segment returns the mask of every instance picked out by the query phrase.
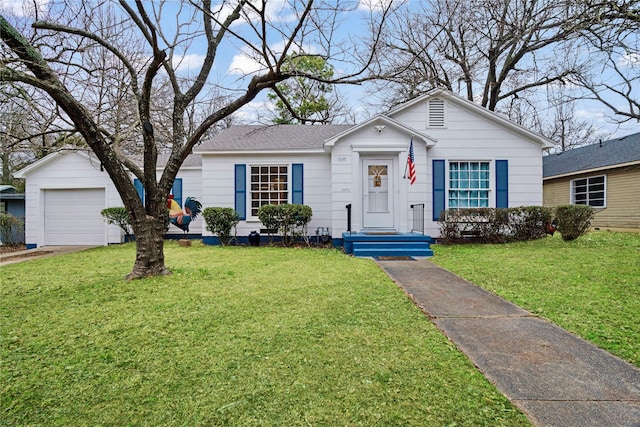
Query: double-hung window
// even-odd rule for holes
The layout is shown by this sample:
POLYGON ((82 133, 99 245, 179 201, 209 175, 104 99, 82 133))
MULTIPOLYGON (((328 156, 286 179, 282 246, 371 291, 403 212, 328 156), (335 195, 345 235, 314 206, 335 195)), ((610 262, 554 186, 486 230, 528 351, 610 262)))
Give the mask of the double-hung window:
POLYGON ((257 217, 259 208, 264 205, 268 204, 272 204, 276 205, 288 203, 289 186, 288 179, 288 166, 282 165, 263 165, 259 166, 250 166, 250 189, 251 211, 251 216, 257 217))
POLYGON ((571 186, 572 190, 571 199, 573 204, 583 204, 598 208, 602 208, 606 206, 605 188, 606 182, 606 177, 603 175, 597 176, 573 180, 571 186))
POLYGON ((452 209, 485 207, 489 207, 490 181, 490 163, 479 161, 453 161, 449 163, 449 176, 448 207, 452 209))

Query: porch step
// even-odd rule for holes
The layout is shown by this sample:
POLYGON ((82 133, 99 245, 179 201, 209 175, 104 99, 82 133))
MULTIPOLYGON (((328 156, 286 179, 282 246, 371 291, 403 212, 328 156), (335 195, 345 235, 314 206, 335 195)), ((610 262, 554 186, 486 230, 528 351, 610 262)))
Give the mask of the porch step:
POLYGON ((361 257, 390 256, 404 256, 425 257, 432 256, 434 252, 430 249, 431 237, 422 235, 410 233, 406 234, 385 234, 381 235, 377 234, 355 233, 349 234, 343 234, 344 248, 346 253, 361 257))

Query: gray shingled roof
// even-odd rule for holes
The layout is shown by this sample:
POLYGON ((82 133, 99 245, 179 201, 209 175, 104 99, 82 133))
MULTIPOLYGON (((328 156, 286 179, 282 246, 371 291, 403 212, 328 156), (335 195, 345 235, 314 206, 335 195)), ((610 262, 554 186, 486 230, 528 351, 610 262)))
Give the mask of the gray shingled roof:
MULTIPOLYGON (((185 160, 181 166, 182 167, 202 167, 202 159, 201 155, 197 154, 190 154, 185 160)), ((160 154, 158 157, 157 166, 162 167, 166 166, 166 164, 169 158, 169 154, 160 154)))
POLYGON ((553 154, 543 157, 543 176, 544 178, 568 174, 581 171, 589 170, 631 162, 640 161, 640 133, 636 133, 619 138, 605 141, 601 143, 589 145, 570 150, 557 154, 553 154))
POLYGON ((288 150, 303 150, 322 149, 325 140, 352 127, 354 125, 238 125, 229 128, 197 147, 194 151, 200 153, 214 151, 265 151, 288 150))

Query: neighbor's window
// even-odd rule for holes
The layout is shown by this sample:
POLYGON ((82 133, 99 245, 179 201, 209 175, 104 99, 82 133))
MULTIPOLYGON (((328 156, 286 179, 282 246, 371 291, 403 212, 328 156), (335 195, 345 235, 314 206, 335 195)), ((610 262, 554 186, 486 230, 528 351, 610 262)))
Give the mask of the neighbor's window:
POLYGON ((489 162, 449 162, 449 180, 448 207, 452 209, 482 207, 489 207, 490 175, 490 166, 489 162))
POLYGON ((598 176, 580 179, 572 180, 572 204, 582 204, 594 207, 606 207, 605 189, 606 179, 604 175, 598 176))
POLYGON ((7 211, 6 206, 6 202, 2 201, 4 202, 0 202, 0 213, 3 213, 7 211))
POLYGON ((251 166, 250 178, 251 186, 251 216, 256 217, 261 206, 267 204, 284 204, 288 202, 288 167, 279 165, 267 165, 263 166, 251 166))

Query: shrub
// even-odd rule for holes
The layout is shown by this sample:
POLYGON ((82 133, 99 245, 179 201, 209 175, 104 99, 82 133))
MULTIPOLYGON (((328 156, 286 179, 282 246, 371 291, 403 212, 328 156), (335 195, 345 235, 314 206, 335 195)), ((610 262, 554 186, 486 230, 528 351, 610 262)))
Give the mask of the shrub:
POLYGON ((203 212, 203 216, 207 226, 207 230, 218 236, 222 245, 228 245, 231 240, 231 230, 235 228, 239 222, 239 217, 233 208, 215 207, 206 207, 203 212))
POLYGON ((447 244, 460 243, 469 241, 490 243, 498 243, 506 240, 504 229, 507 222, 508 218, 503 209, 479 208, 468 208, 466 209, 451 209, 443 212, 440 219, 441 239, 443 243, 447 244))
POLYGON ((509 221, 513 240, 520 241, 533 240, 546 237, 545 225, 552 223, 553 213, 553 208, 542 206, 526 206, 522 207, 509 209, 510 213, 510 217, 509 221))
POLYGON ((270 230, 277 230, 282 237, 284 245, 290 245, 293 241, 294 237, 302 236, 308 244, 306 228, 312 217, 312 210, 310 206, 299 204, 290 204, 272 205, 270 204, 261 206, 258 211, 258 216, 264 227, 270 230))
POLYGON ((441 241, 446 244, 469 242, 496 243, 531 240, 545 237, 545 224, 551 222, 553 208, 538 206, 526 206, 513 208, 470 208, 444 211, 439 221, 441 234, 441 241))
POLYGON ((111 208, 106 208, 101 211, 101 215, 105 218, 108 224, 114 224, 119 226, 125 233, 126 241, 131 241, 130 221, 128 213, 125 207, 109 207, 111 208))
POLYGON ((267 204, 262 206, 258 209, 258 217, 262 224, 265 229, 269 230, 268 233, 271 242, 273 241, 273 237, 272 232, 278 230, 280 225, 279 214, 279 210, 278 205, 267 204))
POLYGON ((20 219, 10 214, 6 213, 0 213, 0 241, 9 244, 17 243, 14 240, 14 229, 17 228, 22 227, 23 223, 20 219))
POLYGON ((595 211, 593 207, 586 205, 564 205, 556 207, 555 213, 556 217, 557 230, 561 233, 563 240, 568 241, 574 240, 586 233, 591 224, 595 211))

